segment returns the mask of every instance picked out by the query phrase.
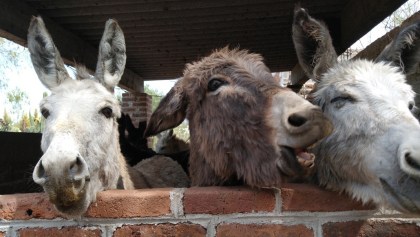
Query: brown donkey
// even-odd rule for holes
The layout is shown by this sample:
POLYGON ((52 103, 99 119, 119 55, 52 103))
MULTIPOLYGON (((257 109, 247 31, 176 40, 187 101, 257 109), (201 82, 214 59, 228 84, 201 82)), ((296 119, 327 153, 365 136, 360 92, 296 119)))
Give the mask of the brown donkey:
POLYGON ((183 76, 163 99, 152 115, 145 132, 146 136, 154 135, 164 130, 175 127, 186 118, 189 120, 190 138, 190 172, 192 185, 200 186, 233 184, 239 181, 251 186, 260 187, 279 185, 287 177, 297 177, 303 172, 296 156, 308 157, 308 154, 303 152, 305 147, 311 145, 329 133, 331 129, 330 123, 322 114, 320 109, 301 98, 290 90, 282 88, 276 84, 269 70, 264 64, 260 55, 249 53, 245 50, 223 48, 196 62, 187 65, 183 76))

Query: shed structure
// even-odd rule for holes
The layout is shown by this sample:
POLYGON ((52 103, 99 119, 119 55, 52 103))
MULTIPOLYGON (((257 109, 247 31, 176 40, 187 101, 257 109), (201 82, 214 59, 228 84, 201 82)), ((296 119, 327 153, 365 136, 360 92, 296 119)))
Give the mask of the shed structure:
POLYGON ((172 79, 181 76, 185 64, 208 54, 214 49, 226 46, 245 48, 264 56, 267 66, 273 71, 290 71, 298 64, 291 38, 291 30, 293 9, 297 2, 309 10, 310 14, 319 19, 323 19, 329 27, 338 53, 342 53, 352 44, 406 1, 402 0, 299 0, 233 0, 229 1, 219 0, 119 0, 5 0, 0 2, 0 35, 26 46, 27 28, 32 15, 42 15, 54 41, 69 65, 76 62, 85 64, 89 69, 94 69, 96 65, 97 49, 106 19, 113 18, 118 20, 125 34, 127 46, 127 68, 120 85, 130 91, 143 91, 143 80, 153 80, 172 79))

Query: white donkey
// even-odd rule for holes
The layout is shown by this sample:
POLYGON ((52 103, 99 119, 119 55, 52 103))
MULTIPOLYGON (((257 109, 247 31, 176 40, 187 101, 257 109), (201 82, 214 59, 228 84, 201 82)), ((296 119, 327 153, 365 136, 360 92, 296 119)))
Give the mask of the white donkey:
POLYGON ((122 76, 126 61, 124 37, 122 31, 116 21, 110 19, 106 23, 105 30, 99 48, 99 56, 94 80, 72 80, 65 69, 63 61, 44 24, 40 17, 34 17, 30 24, 28 35, 28 46, 36 73, 43 84, 51 90, 52 94, 41 101, 40 108, 46 122, 42 138, 41 147, 44 153, 35 167, 33 174, 34 181, 42 186, 48 195, 50 200, 59 211, 70 217, 78 217, 86 211, 91 202, 95 201, 97 192, 104 190, 117 188, 117 183, 120 188, 132 189, 133 185, 128 173, 124 157, 120 153, 116 118, 121 116, 119 104, 112 92, 122 76))
POLYGON ((404 29, 374 62, 366 60, 355 60, 338 63, 331 37, 325 24, 310 17, 306 11, 300 8, 295 10, 293 29, 293 38, 299 61, 306 74, 318 81, 315 92, 311 95, 313 102, 321 106, 323 111, 332 121, 335 129, 331 135, 321 141, 315 150, 316 157, 317 177, 320 184, 332 190, 343 191, 364 202, 373 202, 379 205, 390 206, 402 212, 420 213, 420 124, 409 110, 413 107, 414 93, 411 88, 405 81, 405 75, 416 69, 420 58, 420 22, 404 29))

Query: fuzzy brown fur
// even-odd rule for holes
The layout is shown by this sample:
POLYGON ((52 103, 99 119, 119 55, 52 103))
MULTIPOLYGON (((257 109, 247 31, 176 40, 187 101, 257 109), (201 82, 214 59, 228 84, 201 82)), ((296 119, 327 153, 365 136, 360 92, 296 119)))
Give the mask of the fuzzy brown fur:
POLYGON ((277 118, 273 115, 274 97, 284 92, 291 93, 277 85, 268 69, 264 64, 260 55, 249 53, 245 50, 223 48, 197 62, 187 65, 183 76, 163 99, 149 121, 145 134, 152 135, 164 130, 179 125, 185 117, 189 120, 190 136, 190 173, 193 186, 221 185, 234 183, 242 181, 251 186, 261 187, 268 186, 278 186, 283 180, 283 176, 294 176, 300 174, 301 169, 295 156, 284 155, 285 150, 278 145, 278 128, 274 125, 277 118), (218 80, 224 83, 215 90, 210 89, 212 80, 218 80))

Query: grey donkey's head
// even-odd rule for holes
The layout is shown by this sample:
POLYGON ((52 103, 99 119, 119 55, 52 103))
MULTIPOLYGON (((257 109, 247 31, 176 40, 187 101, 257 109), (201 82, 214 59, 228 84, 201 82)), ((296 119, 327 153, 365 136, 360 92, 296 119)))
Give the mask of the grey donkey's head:
POLYGON ((320 105, 323 111, 333 123, 335 129, 331 135, 324 139, 315 149, 316 157, 317 176, 320 184, 334 190, 345 191, 357 199, 367 202, 390 206, 404 212, 420 213, 420 124, 409 110, 413 107, 414 93, 409 85, 405 82, 406 74, 410 73, 418 67, 420 52, 420 26, 419 22, 402 30, 394 40, 380 55, 374 62, 366 60, 357 60, 338 62, 329 32, 325 24, 311 17, 305 9, 297 8, 294 15, 293 38, 299 62, 307 75, 318 81, 315 92, 310 96, 314 103, 320 105))

